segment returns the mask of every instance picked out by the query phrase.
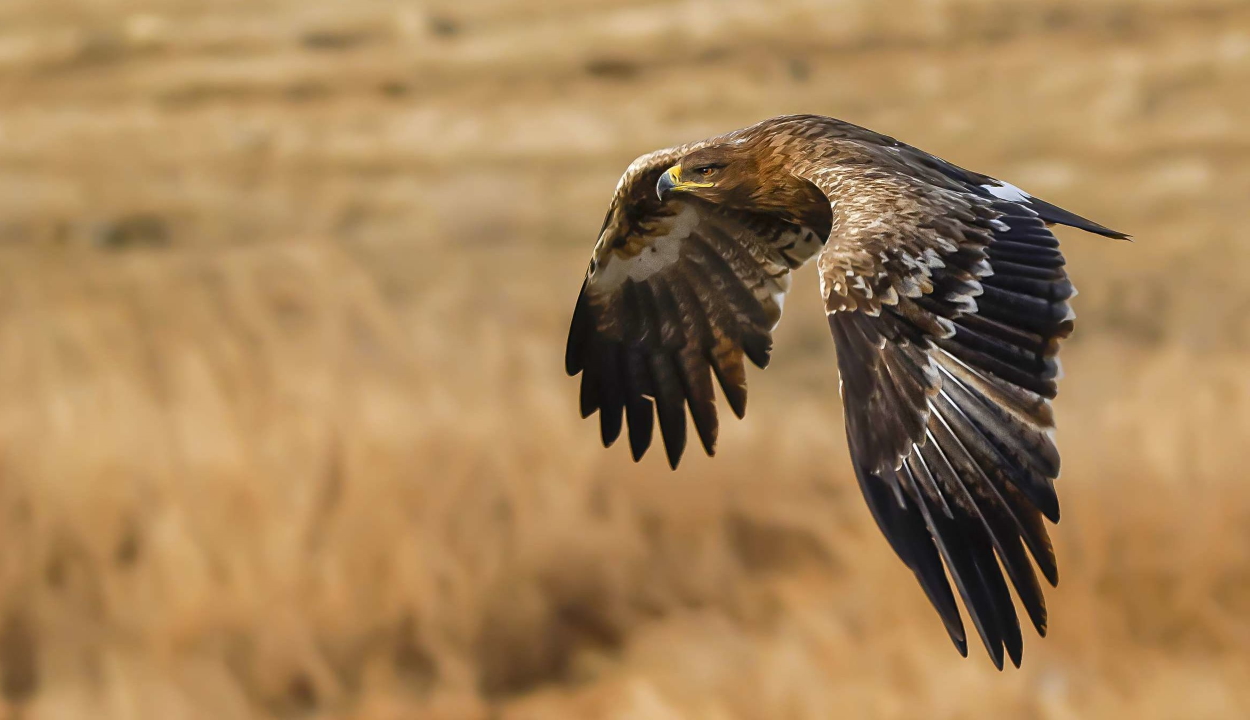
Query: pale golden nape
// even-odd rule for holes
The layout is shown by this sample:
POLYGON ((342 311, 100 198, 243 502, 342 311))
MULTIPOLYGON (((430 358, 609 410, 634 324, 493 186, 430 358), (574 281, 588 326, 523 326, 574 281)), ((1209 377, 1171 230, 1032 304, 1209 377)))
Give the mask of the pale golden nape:
POLYGON ((1008 579, 1038 634, 1047 634, 1048 615, 1033 563, 1053 586, 1059 581, 1055 554, 1042 518, 1058 522, 1059 506, 1053 483, 1060 469, 1050 400, 1057 394, 1058 343, 1072 332, 1071 287, 1051 224, 1066 224, 1117 239, 1126 237, 983 174, 973 173, 888 137, 832 118, 806 115, 774 118, 719 137, 643 156, 622 177, 574 311, 564 362, 569 375, 581 374, 580 408, 583 418, 598 413, 602 444, 612 446, 626 426, 635 461, 647 451, 657 419, 669 462, 675 470, 686 445, 687 410, 707 455, 713 455, 719 431, 713 377, 736 415, 746 412, 744 357, 765 368, 793 270, 817 256, 821 291, 835 343, 852 465, 872 515, 899 557, 914 573, 960 653, 967 655, 967 636, 947 573, 996 667, 1021 662, 1023 642, 1008 579))

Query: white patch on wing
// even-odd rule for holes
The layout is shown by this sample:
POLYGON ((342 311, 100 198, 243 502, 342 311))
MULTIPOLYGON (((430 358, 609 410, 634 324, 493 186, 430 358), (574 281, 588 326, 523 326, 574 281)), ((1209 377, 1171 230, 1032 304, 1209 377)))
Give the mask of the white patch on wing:
POLYGON ((769 311, 769 315, 774 316, 773 329, 775 330, 781 320, 781 314, 785 309, 785 297, 790 291, 790 275, 788 271, 784 274, 772 277, 762 285, 755 288, 755 296, 764 306, 769 311))
POLYGON ((1019 188, 1007 182, 999 180, 1000 186, 995 186, 987 184, 981 186, 985 189, 992 195, 1000 199, 1016 202, 1026 202, 1033 197, 1019 188))
POLYGON ((699 214, 693 206, 686 206, 679 214, 670 219, 666 234, 654 238, 637 256, 622 258, 609 252, 591 279, 591 284, 596 290, 607 291, 617 288, 627 279, 638 281, 645 280, 678 261, 682 242, 687 238, 698 224, 700 219, 699 214))
POLYGON ((790 262, 792 268, 800 267, 817 255, 823 246, 822 239, 813 231, 807 228, 801 228, 796 238, 794 233, 787 233, 779 239, 778 244, 783 247, 793 242, 793 247, 781 250, 782 255, 790 262))

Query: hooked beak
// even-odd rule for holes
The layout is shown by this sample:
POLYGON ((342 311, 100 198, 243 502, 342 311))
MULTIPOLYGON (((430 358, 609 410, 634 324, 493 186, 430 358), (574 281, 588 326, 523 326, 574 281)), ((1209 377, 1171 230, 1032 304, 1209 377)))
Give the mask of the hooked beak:
POLYGON ((697 188, 710 187, 714 183, 705 183, 685 181, 681 181, 681 169, 680 165, 674 165, 661 175, 657 182, 656 189, 657 195, 662 201, 670 191, 682 191, 697 188))

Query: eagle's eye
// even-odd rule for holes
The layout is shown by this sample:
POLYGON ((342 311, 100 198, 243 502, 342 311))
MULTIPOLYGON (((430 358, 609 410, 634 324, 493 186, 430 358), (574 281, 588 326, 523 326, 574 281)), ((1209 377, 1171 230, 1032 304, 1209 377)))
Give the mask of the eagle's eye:
POLYGON ((692 168, 692 173, 697 176, 703 178, 708 178, 724 167, 724 164, 720 163, 709 163, 692 168))

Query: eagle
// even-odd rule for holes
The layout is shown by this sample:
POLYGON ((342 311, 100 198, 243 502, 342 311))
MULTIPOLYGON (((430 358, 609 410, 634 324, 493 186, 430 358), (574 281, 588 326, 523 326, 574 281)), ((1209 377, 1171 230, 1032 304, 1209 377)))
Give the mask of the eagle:
POLYGON ((947 573, 995 666, 1002 670, 1005 653, 1018 668, 1022 653, 1021 627, 1007 584, 1008 578, 1039 636, 1047 632, 1047 611, 1034 563, 1052 587, 1058 584, 1056 557, 1044 522, 1060 520, 1054 484, 1060 469, 1051 404, 1060 374, 1058 344, 1073 331, 1072 286, 1052 226, 1058 223, 1120 240, 1128 236, 1032 196, 1012 184, 970 171, 882 134, 828 116, 780 116, 723 135, 646 154, 631 163, 618 182, 573 312, 564 361, 569 376, 580 374, 581 416, 597 413, 603 446, 613 445, 625 427, 635 462, 651 445, 656 419, 670 466, 676 468, 687 442, 687 413, 708 456, 715 451, 718 428, 714 384, 736 417, 744 417, 747 398, 745 360, 764 369, 794 270, 815 258, 828 324, 834 340, 850 455, 858 485, 879 528, 922 587, 961 655, 968 656, 965 631, 947 573))

